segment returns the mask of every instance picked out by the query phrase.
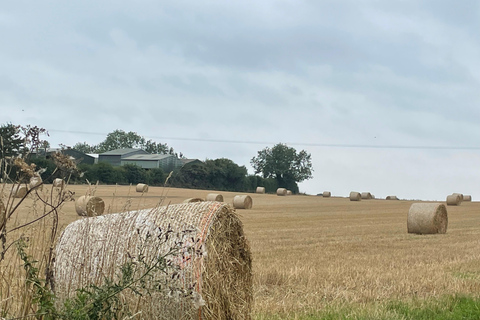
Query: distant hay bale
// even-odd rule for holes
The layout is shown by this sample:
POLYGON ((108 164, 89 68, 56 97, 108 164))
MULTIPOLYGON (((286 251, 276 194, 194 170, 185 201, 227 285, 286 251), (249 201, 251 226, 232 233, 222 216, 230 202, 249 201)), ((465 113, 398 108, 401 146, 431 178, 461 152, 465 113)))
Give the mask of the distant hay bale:
POLYGON ((223 195, 214 193, 210 193, 209 195, 208 193, 205 200, 208 201, 212 201, 223 202, 224 200, 223 195))
POLYGON ((11 196, 15 198, 22 198, 26 196, 27 192, 27 188, 25 185, 21 185, 17 184, 18 185, 13 185, 10 189, 10 196, 11 196))
POLYGON ((286 196, 287 195, 292 195, 293 194, 291 190, 287 190, 286 196))
POLYGON ((450 194, 452 195, 448 195, 446 201, 447 205, 459 205, 461 202, 461 196, 458 194, 450 194))
POLYGON ((243 230, 243 226, 236 213, 228 204, 216 202, 198 202, 195 203, 176 204, 144 210, 113 214, 78 220, 68 225, 59 239, 55 249, 54 282, 55 293, 60 305, 67 299, 75 296, 75 290, 91 284, 101 285, 105 278, 118 279, 118 268, 143 253, 144 261, 151 262, 167 254, 170 249, 179 247, 180 251, 166 258, 172 269, 167 269, 167 273, 157 272, 144 284, 153 289, 159 289, 154 283, 161 283, 163 290, 137 295, 129 291, 121 294, 121 304, 133 312, 142 310, 141 319, 250 319, 253 302, 252 260, 250 248, 243 230), (170 230, 169 237, 164 236, 170 230))
POLYGON ((102 215, 104 211, 105 207, 105 203, 101 198, 92 196, 80 196, 75 202, 75 207, 76 211, 79 216, 83 216, 92 217, 102 215))
POLYGON ((265 187, 257 187, 256 189, 256 193, 263 194, 265 194, 265 187))
POLYGON ((454 193, 451 195, 459 195, 460 197, 460 202, 464 201, 464 195, 461 193, 454 193))
POLYGON ((470 195, 464 195, 463 201, 467 202, 471 202, 472 200, 472 196, 470 195))
POLYGON ((324 198, 331 197, 331 192, 329 191, 324 191, 322 195, 323 195, 324 198))
POLYGON ((361 195, 361 199, 372 199, 372 196, 370 192, 362 192, 361 195))
POLYGON ((185 203, 190 203, 201 202, 205 201, 201 198, 190 198, 186 199, 182 202, 185 203))
POLYGON ((361 194, 359 192, 355 192, 351 191, 349 197, 351 202, 352 201, 360 201, 361 199, 361 194))
POLYGON ((147 184, 144 184, 140 183, 138 184, 137 184, 136 188, 136 192, 145 193, 149 192, 148 191, 148 187, 149 188, 147 184))
POLYGON ((32 189, 37 187, 38 190, 42 190, 43 189, 42 178, 38 175, 34 175, 36 176, 31 177, 28 185, 28 189, 32 189))
POLYGON ((391 196, 387 196, 386 199, 387 200, 399 200, 397 196, 393 195, 389 195, 391 196))
POLYGON ((233 200, 233 207, 236 209, 251 209, 252 207, 253 202, 251 197, 248 195, 236 195, 233 200))
POLYGON ((287 189, 283 188, 278 188, 276 192, 277 196, 286 196, 287 194, 287 189))
POLYGON ((423 234, 434 234, 438 233, 443 234, 447 231, 448 220, 447 211, 445 205, 438 203, 413 203, 409 209, 407 221, 407 227, 408 233, 423 234))
POLYGON ((63 179, 57 178, 55 180, 54 178, 53 184, 52 182, 54 188, 61 188, 65 185, 65 181, 63 179))

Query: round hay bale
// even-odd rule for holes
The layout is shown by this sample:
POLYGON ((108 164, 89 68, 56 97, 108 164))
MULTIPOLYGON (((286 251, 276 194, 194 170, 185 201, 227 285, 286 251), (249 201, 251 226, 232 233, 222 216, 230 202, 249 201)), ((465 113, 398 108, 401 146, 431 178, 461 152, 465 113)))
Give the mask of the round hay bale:
POLYGON ((283 188, 278 188, 276 192, 277 196, 286 196, 287 194, 287 189, 283 188))
POLYGON ((190 198, 186 199, 182 202, 185 203, 190 203, 201 202, 205 201, 201 198, 190 198))
POLYGON ((393 195, 389 196, 388 197, 387 195, 386 200, 399 200, 397 196, 393 195))
POLYGON ((448 195, 446 201, 447 205, 459 205, 461 202, 461 196, 458 194, 451 194, 453 195, 448 195))
POLYGON ((331 192, 329 191, 324 191, 322 195, 323 195, 324 198, 331 197, 331 192))
POLYGON ((29 182, 28 187, 29 190, 37 187, 37 189, 41 190, 43 189, 42 178, 38 175, 34 175, 36 176, 31 177, 29 182))
POLYGON ((472 200, 472 196, 470 195, 464 195, 463 200, 463 201, 467 202, 471 202, 472 200))
POLYGON ((464 200, 464 195, 460 193, 454 193, 451 195, 459 195, 460 197, 460 202, 463 202, 464 200))
POLYGON ((14 197, 15 198, 22 198, 26 196, 27 192, 27 187, 24 185, 15 185, 11 187, 10 192, 10 196, 14 197))
POLYGON ((265 194, 265 187, 257 187, 256 189, 256 193, 263 194, 265 194))
POLYGON ((361 195, 361 199, 372 199, 372 196, 370 192, 362 192, 361 195))
POLYGON ((102 215, 104 211, 105 207, 105 203, 101 198, 92 196, 80 196, 75 202, 75 207, 76 211, 79 216, 85 216, 92 217, 102 215))
POLYGON ((138 184, 137 184, 136 188, 136 192, 145 193, 149 192, 148 191, 148 186, 149 185, 140 183, 138 184))
POLYGON ((233 207, 236 209, 251 209, 252 207, 253 202, 251 197, 248 195, 236 195, 233 200, 233 207))
POLYGON ((65 184, 65 181, 63 179, 57 178, 55 180, 54 178, 53 184, 52 182, 53 186, 53 187, 58 188, 63 188, 65 184))
POLYGON ((286 196, 287 195, 292 195, 293 194, 291 190, 287 190, 286 196))
POLYGON ((223 195, 214 193, 210 193, 209 195, 208 193, 205 200, 208 201, 214 201, 223 202, 224 200, 223 195))
POLYGON ((349 196, 351 202, 352 201, 360 201, 361 199, 361 194, 358 192, 354 192, 352 191, 349 196))
POLYGON ((165 273, 161 272, 153 273, 151 278, 144 284, 158 289, 138 296, 130 291, 122 293, 122 306, 128 310, 142 310, 142 319, 250 319, 253 300, 252 261, 250 249, 243 230, 243 226, 236 213, 228 204, 217 202, 198 202, 172 205, 144 210, 113 214, 78 220, 68 225, 59 239, 55 248, 54 283, 55 292, 59 305, 76 294, 75 290, 91 284, 99 285, 107 278, 118 280, 118 268, 141 254, 148 263, 166 255, 170 249, 179 247, 180 251, 166 258, 170 266, 165 273), (159 291, 156 283, 161 283, 164 290, 159 291), (191 294, 182 294, 191 289, 191 294))
POLYGON ((447 211, 445 205, 438 203, 413 203, 409 209, 407 221, 407 227, 408 233, 423 234, 434 234, 439 233, 444 234, 447 230, 448 220, 447 211))

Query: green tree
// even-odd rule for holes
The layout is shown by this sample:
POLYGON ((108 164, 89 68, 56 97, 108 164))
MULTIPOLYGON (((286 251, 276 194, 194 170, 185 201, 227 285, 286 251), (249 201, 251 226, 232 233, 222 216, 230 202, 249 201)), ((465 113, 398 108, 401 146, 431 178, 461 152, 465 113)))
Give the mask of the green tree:
POLYGON ((147 175, 145 169, 133 164, 127 164, 122 167, 125 171, 125 177, 128 183, 135 184, 141 183, 145 183, 147 178, 147 175))
POLYGON ((97 146, 94 145, 92 146, 85 142, 81 143, 79 142, 74 145, 73 148, 74 149, 78 151, 82 152, 86 154, 91 153, 97 153, 97 146))
POLYGON ((7 157, 15 156, 19 154, 22 150, 24 146, 24 140, 20 134, 20 126, 16 126, 10 123, 0 126, 0 157, 3 159, 7 157))
POLYGON ((212 160, 206 160, 205 163, 208 172, 208 176, 209 188, 219 190, 244 191, 245 187, 246 177, 247 173, 247 169, 243 166, 239 166, 229 159, 223 158, 212 160))
POLYGON ((255 171, 255 174, 261 173, 264 178, 276 178, 279 187, 284 187, 298 193, 298 187, 297 183, 312 178, 312 174, 313 170, 311 160, 311 155, 304 150, 297 152, 294 148, 289 147, 285 144, 280 143, 271 148, 267 147, 257 153, 257 156, 251 159, 251 164, 255 171))

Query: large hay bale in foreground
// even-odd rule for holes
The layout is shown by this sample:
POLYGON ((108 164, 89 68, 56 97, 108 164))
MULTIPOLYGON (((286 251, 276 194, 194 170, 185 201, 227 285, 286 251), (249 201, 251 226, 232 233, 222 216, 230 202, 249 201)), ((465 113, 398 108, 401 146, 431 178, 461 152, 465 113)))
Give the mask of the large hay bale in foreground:
POLYGON ((287 194, 287 189, 285 188, 278 188, 276 192, 277 196, 286 196, 287 194))
POLYGON ((214 201, 223 202, 224 200, 223 195, 214 193, 210 193, 209 195, 208 193, 205 200, 208 201, 214 201))
POLYGON ((138 184, 137 184, 136 188, 136 192, 145 193, 149 192, 148 191, 148 186, 149 185, 140 183, 138 184))
POLYGON ((63 188, 65 184, 65 181, 63 179, 58 178, 54 179, 54 180, 52 184, 54 188, 63 188))
POLYGON ((22 198, 26 196, 27 192, 27 187, 24 185, 20 185, 16 184, 18 185, 13 185, 10 189, 10 196, 14 197, 15 198, 22 198))
POLYGON ((256 193, 263 194, 265 194, 265 187, 257 187, 256 189, 256 193))
POLYGON ((351 191, 349 197, 351 202, 352 201, 360 201, 361 199, 361 194, 359 192, 355 192, 351 191))
POLYGON ((251 209, 252 207, 253 202, 251 197, 248 195, 236 195, 233 200, 233 207, 236 209, 251 209))
POLYGON ((387 196, 386 199, 387 200, 399 200, 397 196, 393 195, 389 195, 391 196, 387 196))
POLYGON ((451 194, 453 195, 448 195, 446 201, 447 205, 459 205, 461 202, 461 198, 460 194, 451 194))
POLYGON ((408 233, 425 234, 434 234, 439 233, 443 234, 446 233, 448 224, 448 217, 445 205, 438 203, 413 203, 409 209, 407 221, 407 227, 408 233))
POLYGON ((55 292, 61 303, 75 294, 75 290, 90 284, 101 284, 105 277, 115 279, 115 272, 132 257, 138 257, 140 248, 144 248, 142 252, 147 261, 155 261, 156 257, 164 256, 176 243, 180 243, 180 252, 167 258, 173 269, 153 274, 153 278, 145 284, 160 283, 170 290, 153 292, 139 296, 129 292, 123 292, 121 297, 123 306, 142 311, 141 319, 251 319, 251 310, 253 302, 251 252, 243 230, 243 226, 234 210, 228 204, 217 202, 200 202, 198 203, 177 204, 144 210, 113 214, 78 220, 68 225, 59 240, 55 250, 56 260, 54 267, 55 292), (194 293, 186 296, 181 293, 192 289, 194 293), (164 235, 170 228, 171 231, 166 241, 164 235), (204 300, 205 306, 198 303, 204 300))
POLYGON ((472 196, 470 195, 464 195, 463 200, 463 201, 467 202, 471 202, 472 200, 472 196))
POLYGON ((86 216, 91 217, 101 215, 103 214, 105 207, 105 203, 101 198, 92 196, 80 196, 75 202, 75 207, 76 211, 79 216, 86 216))
POLYGON ((205 201, 201 198, 189 198, 184 200, 183 199, 183 203, 189 203, 201 202, 205 201))
POLYGON ((322 195, 324 198, 331 197, 331 192, 329 191, 324 191, 322 195))
POLYGON ((362 192, 361 195, 361 199, 372 199, 372 196, 370 192, 362 192))

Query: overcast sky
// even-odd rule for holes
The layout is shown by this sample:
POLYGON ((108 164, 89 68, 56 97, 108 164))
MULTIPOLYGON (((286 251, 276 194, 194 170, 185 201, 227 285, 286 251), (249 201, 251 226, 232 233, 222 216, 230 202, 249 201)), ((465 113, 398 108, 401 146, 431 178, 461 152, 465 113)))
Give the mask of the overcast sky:
POLYGON ((98 144, 113 130, 133 131, 146 138, 167 144, 190 158, 207 159, 228 158, 252 171, 250 160, 262 148, 281 142, 300 150, 304 149, 313 156, 314 178, 300 184, 300 191, 315 194, 328 190, 334 195, 347 196, 350 191, 370 191, 378 197, 396 195, 401 198, 443 200, 452 192, 471 194, 474 200, 480 200, 480 1, 356 0, 169 1, 138 0, 27 1, 17 0, 3 2, 0 11, 0 122, 43 127, 49 131, 52 148, 61 143, 70 146, 78 142, 98 144))

